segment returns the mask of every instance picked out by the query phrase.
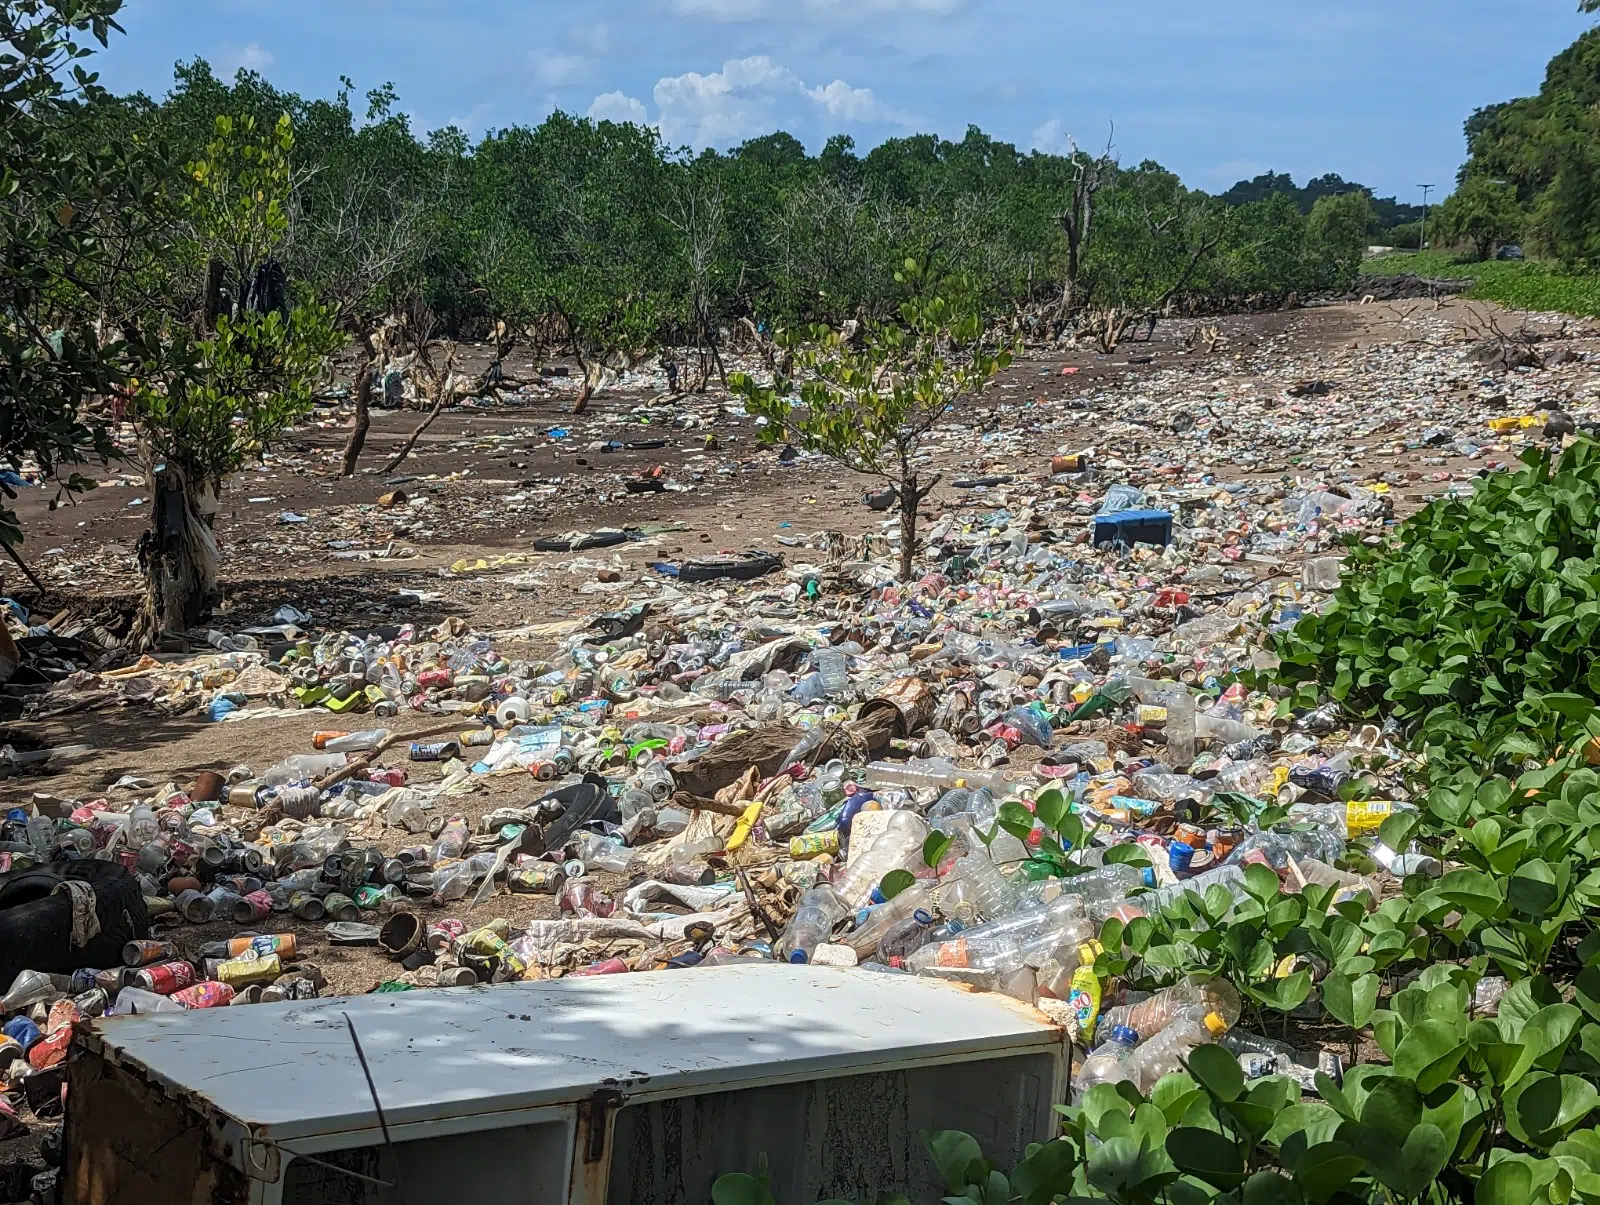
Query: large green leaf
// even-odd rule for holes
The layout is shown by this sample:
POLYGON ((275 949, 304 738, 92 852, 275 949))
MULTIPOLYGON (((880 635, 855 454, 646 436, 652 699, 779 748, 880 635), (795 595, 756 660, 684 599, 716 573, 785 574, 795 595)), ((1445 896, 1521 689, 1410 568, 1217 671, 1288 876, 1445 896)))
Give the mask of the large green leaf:
POLYGON ((1213 1130, 1191 1127, 1179 1127, 1169 1132, 1166 1142, 1166 1150, 1173 1163, 1182 1171, 1224 1190, 1235 1188, 1247 1178, 1244 1160, 1234 1142, 1213 1130))
POLYGON ((1428 1018, 1409 1028, 1402 1038, 1394 1055, 1394 1066, 1396 1071, 1413 1079, 1419 1092, 1427 1094, 1452 1077, 1467 1048, 1466 1043, 1458 1037, 1456 1026, 1449 1022, 1428 1018))
POLYGON ((1366 1161, 1343 1142, 1328 1141, 1311 1146, 1299 1159, 1294 1168, 1295 1181, 1308 1201, 1319 1205, 1341 1191, 1366 1168, 1366 1161))
POLYGON ((939 1172, 948 1192, 959 1193, 967 1184, 981 1182, 987 1173, 987 1165, 977 1140, 964 1132, 947 1130, 922 1134, 923 1143, 939 1172))
POLYGON ((1322 1002, 1327 1011, 1345 1025, 1358 1029, 1368 1024, 1375 1010, 1380 982, 1378 976, 1370 973, 1352 977, 1340 971, 1333 971, 1326 976, 1322 985, 1322 1002))
POLYGON ((1506 1126, 1517 1139, 1536 1147, 1548 1148, 1586 1117, 1600 1101, 1600 1092, 1586 1080, 1574 1075, 1555 1075, 1544 1072, 1532 1072, 1517 1083, 1506 1096, 1506 1126))

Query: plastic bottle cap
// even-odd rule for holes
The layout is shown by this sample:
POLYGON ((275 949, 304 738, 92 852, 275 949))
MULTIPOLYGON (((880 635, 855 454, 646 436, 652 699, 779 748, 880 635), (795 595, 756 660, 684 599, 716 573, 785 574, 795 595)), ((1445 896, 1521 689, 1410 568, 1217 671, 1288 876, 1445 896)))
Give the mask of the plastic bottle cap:
POLYGON ((933 918, 931 914, 925 910, 921 909, 917 909, 913 914, 913 918, 920 924, 926 926, 933 924, 933 918))
POLYGON ((1143 885, 1147 887, 1152 887, 1156 886, 1156 880, 1153 867, 1145 866, 1141 872, 1143 885))
POLYGON ((1139 1041, 1139 1034, 1129 1026, 1118 1025, 1113 1027, 1109 1036, 1112 1041, 1131 1047, 1137 1045, 1139 1041))
POLYGON ((1213 1035, 1219 1037, 1227 1031, 1229 1025, 1219 1014, 1212 1012, 1205 1015, 1204 1022, 1205 1026, 1213 1035))
POLYGON ((809 959, 806 953, 801 950, 796 950, 791 953, 788 960, 792 964, 803 964, 808 963, 809 959))

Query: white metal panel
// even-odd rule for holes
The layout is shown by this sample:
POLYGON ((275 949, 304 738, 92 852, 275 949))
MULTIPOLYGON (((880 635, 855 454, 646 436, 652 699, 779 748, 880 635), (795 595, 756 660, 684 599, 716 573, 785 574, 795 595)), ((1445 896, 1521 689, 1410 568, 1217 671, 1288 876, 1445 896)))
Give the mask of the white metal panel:
POLYGON ((871 1069, 1060 1048, 1061 1031, 1035 1010, 1000 995, 974 993, 938 980, 849 970, 766 963, 469 988, 431 990, 96 1020, 91 1028, 108 1056, 277 1140, 375 1125, 370 1096, 344 1022, 348 1012, 359 1034, 390 1124, 554 1104, 580 1099, 605 1084, 632 1095, 691 1092, 750 1083, 867 1072, 871 1069))

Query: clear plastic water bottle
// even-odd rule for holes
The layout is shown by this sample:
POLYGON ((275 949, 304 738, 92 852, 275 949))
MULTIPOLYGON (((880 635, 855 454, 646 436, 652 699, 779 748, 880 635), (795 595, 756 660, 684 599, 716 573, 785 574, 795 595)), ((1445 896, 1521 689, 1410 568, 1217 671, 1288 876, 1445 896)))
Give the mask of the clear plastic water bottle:
POLYGON ((322 746, 324 752, 346 754, 370 751, 389 737, 391 731, 386 728, 373 728, 348 734, 328 740, 322 746))
POLYGON ((1195 1018, 1214 1014, 1222 1019, 1224 1032, 1236 1023, 1240 1015, 1241 1003, 1237 990, 1224 979, 1188 976, 1177 983, 1133 1004, 1111 1008, 1103 1014, 1103 1024, 1127 1026, 1149 1040, 1181 1017, 1195 1018))
POLYGON ((877 948, 877 960, 885 965, 898 968, 903 967, 907 958, 926 945, 931 940, 934 923, 933 916, 929 911, 919 908, 910 915, 892 925, 884 935, 877 948))
POLYGON ((1215 1042, 1228 1030, 1230 1023, 1218 1012, 1208 1012, 1198 1018, 1188 1016, 1181 1018, 1141 1045, 1133 1052, 1132 1062, 1136 1075, 1136 1087, 1147 1094, 1163 1076, 1182 1070, 1182 1061, 1195 1047, 1215 1042))
POLYGON ((633 851, 619 841, 586 831, 578 833, 576 842, 577 856, 590 868, 619 874, 626 873, 633 857, 633 851))
POLYGON ((891 812, 888 826, 869 848, 858 855, 835 882, 834 887, 850 908, 858 908, 865 904, 871 893, 891 871, 898 869, 913 869, 921 863, 923 845, 931 831, 920 816, 908 811, 891 812))
POLYGON ((1125 1026, 1113 1026, 1107 1040, 1086 1058, 1073 1084, 1075 1093, 1081 1095, 1097 1084, 1131 1082, 1136 1079, 1137 1071, 1134 1060, 1134 1053, 1140 1036, 1133 1030, 1125 1026))
POLYGON ((326 774, 344 767, 349 760, 345 753, 325 753, 321 754, 298 754, 285 759, 268 769, 263 776, 264 785, 271 786, 314 781, 326 774))
POLYGON ((926 789, 947 790, 958 787, 987 787, 997 794, 1008 791, 1010 785, 999 772, 964 771, 945 759, 928 759, 901 764, 886 762, 873 762, 866 767, 865 783, 869 788, 900 786, 909 790, 926 789))
POLYGON ((836 696, 848 691, 850 684, 847 658, 842 652, 831 648, 822 648, 813 651, 811 659, 814 667, 820 675, 823 688, 828 696, 836 696))
POLYGON ((879 947, 882 940, 891 929, 920 910, 934 911, 933 889, 926 880, 918 880, 887 902, 870 909, 858 922, 854 929, 838 938, 839 943, 850 946, 862 960, 870 957, 879 947))
POLYGON ((985 852, 976 852, 957 859, 951 873, 969 884, 966 898, 975 908, 978 915, 985 921, 998 920, 1016 911, 1019 905, 1019 898, 1015 888, 985 852))
POLYGON ((797 908, 779 943, 778 951, 785 961, 792 963, 807 963, 818 946, 829 940, 834 927, 849 911, 848 906, 830 886, 823 884, 808 891, 801 897, 797 908))
POLYGON ((1075 919, 1059 922, 1044 917, 1037 925, 1024 929, 1000 930, 990 926, 977 926, 952 938, 922 947, 907 960, 908 969, 921 973, 950 968, 988 971, 998 976, 1006 976, 1057 951, 1065 951, 1070 959, 1078 948, 1094 938, 1095 927, 1084 919, 1075 919))
POLYGON ((1108 904, 1102 911, 1105 916, 1115 916, 1126 921, 1138 916, 1152 916, 1191 891, 1203 897, 1212 886, 1224 886, 1237 902, 1248 898, 1245 873, 1241 866, 1223 865, 1204 872, 1191 878, 1145 894, 1108 904))

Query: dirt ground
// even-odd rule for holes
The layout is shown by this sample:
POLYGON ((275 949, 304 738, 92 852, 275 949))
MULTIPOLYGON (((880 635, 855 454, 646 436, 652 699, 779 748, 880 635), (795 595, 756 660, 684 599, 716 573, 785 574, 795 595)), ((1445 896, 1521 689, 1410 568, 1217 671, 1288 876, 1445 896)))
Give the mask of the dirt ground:
MULTIPOLYGON (((758 547, 781 553, 823 530, 853 535, 883 530, 889 518, 862 505, 862 490, 877 485, 805 456, 789 466, 718 393, 670 399, 648 385, 603 391, 582 418, 570 415, 571 384, 558 380, 493 406, 468 405, 442 415, 394 474, 378 471, 421 417, 415 410, 376 411, 360 473, 336 477, 349 412, 330 405, 228 485, 216 527, 223 547, 225 601, 214 622, 224 632, 267 620, 285 603, 310 614, 317 629, 356 629, 457 617, 488 633, 622 606, 652 561, 758 547), (603 526, 640 527, 646 540, 586 554, 530 554, 533 538, 603 526), (624 483, 660 466, 667 491, 630 495, 624 483), (605 452, 594 444, 659 440, 665 447, 605 452), (596 566, 615 568, 620 582, 599 583, 596 566), (378 498, 396 489, 408 500, 386 508, 378 498), (531 586, 514 579, 538 569, 531 586)), ((1455 343, 1482 326, 1492 307, 1452 301, 1321 308, 1223 319, 1224 345, 1214 357, 1184 348, 1196 321, 1163 322, 1150 343, 1130 343, 1110 357, 1083 348, 1025 354, 983 394, 958 406, 953 437, 933 444, 930 467, 946 474, 926 514, 993 509, 992 491, 956 485, 972 478, 1011 477, 1020 493, 1044 482, 1052 453, 1094 447, 1096 461, 1169 466, 1172 478, 1200 479, 1191 459, 1211 454, 1209 445, 1174 431, 1174 414, 1202 410, 1224 430, 1237 401, 1280 393, 1284 364, 1353 389, 1369 374, 1400 374, 1417 349, 1455 343)), ((186 783, 202 769, 262 768, 293 752, 310 751, 313 730, 351 726, 323 711, 218 725, 197 711, 169 717, 130 707, 79 712, 36 723, 0 723, 0 741, 39 746, 89 742, 94 752, 47 776, 0 777, 0 807, 26 803, 35 793, 125 806, 131 795, 112 787, 123 776, 186 783)), ((1316 395, 1286 407, 1280 433, 1264 427, 1250 464, 1223 461, 1202 466, 1218 481, 1392 480, 1397 514, 1407 514, 1440 489, 1510 455, 1475 458, 1424 445, 1415 426, 1429 406, 1497 405, 1505 384, 1467 367, 1428 383, 1431 394, 1396 399, 1395 417, 1381 432, 1297 446, 1292 433, 1317 417, 1316 395)), ((43 599, 2 561, 0 588, 44 619, 67 606, 81 613, 131 604, 139 591, 133 544, 148 522, 148 489, 129 464, 77 503, 52 510, 46 490, 23 490, 24 555, 50 589, 43 599)), ((323 971, 333 992, 367 992, 396 969, 372 949, 330 947, 318 925, 272 918, 271 931, 296 931, 305 959, 323 971)), ((545 787, 526 774, 492 778, 490 788, 440 804, 472 822, 494 808, 530 805, 545 787)), ((502 915, 514 923, 556 914, 554 897, 497 895, 475 910, 446 911, 474 925, 502 915)), ((1579 411, 1600 399, 1600 374, 1584 365, 1551 382, 1549 404, 1579 411)), ((187 952, 239 929, 221 924, 174 927, 170 936, 187 952)), ((415 715, 383 722, 403 733, 438 726, 440 717, 415 715)), ((437 769, 407 762, 403 744, 379 760, 430 778, 437 769)), ((1592 332, 1574 325, 1568 340, 1581 352, 1598 348, 1592 332)), ((507 371, 532 378, 537 368, 513 359, 507 371)))

